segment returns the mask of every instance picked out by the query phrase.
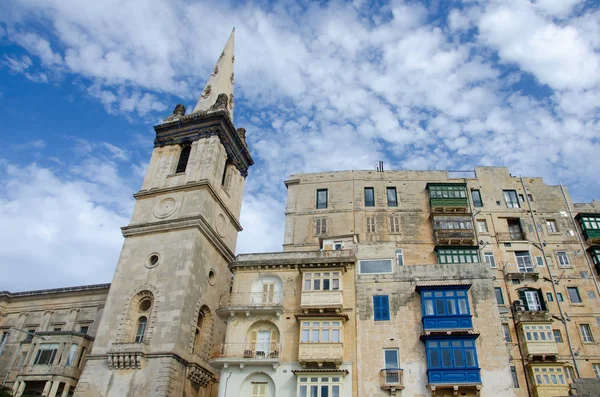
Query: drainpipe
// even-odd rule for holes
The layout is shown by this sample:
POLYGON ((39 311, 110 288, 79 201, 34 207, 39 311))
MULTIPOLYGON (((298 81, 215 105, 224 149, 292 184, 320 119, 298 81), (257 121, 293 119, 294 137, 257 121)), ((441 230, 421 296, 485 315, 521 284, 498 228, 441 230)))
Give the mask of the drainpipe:
POLYGON ((564 189, 562 183, 560 183, 561 190, 566 204, 568 209, 571 220, 574 226, 574 231, 575 231, 581 246, 583 249, 584 255, 588 264, 590 271, 591 277, 594 283, 599 296, 600 294, 600 288, 597 280, 594 273, 594 269, 590 259, 586 253, 586 248, 578 229, 577 224, 574 217, 564 189))
MULTIPOLYGON (((531 204, 528 196, 528 192, 521 175, 519 177, 524 191, 524 195, 527 202, 528 206, 534 226, 535 233, 537 237, 539 248, 542 252, 542 257, 549 274, 554 294, 557 298, 557 292, 554 276, 547 260, 544 248, 544 244, 541 239, 531 204)), ((565 332, 576 374, 579 379, 580 374, 573 348, 569 331, 563 311, 561 306, 561 302, 557 299, 556 300, 561 319, 565 327, 565 332)))

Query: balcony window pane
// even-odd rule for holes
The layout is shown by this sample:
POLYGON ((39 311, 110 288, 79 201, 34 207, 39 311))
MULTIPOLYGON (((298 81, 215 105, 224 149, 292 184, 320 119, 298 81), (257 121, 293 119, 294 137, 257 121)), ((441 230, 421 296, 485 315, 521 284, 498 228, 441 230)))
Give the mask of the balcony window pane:
POLYGON ((426 305, 425 304, 426 310, 426 315, 434 315, 433 302, 434 301, 429 299, 425 301, 426 305))
POLYGON ((464 367, 464 360, 462 350, 455 350, 453 351, 454 355, 454 366, 457 367, 464 367))
POLYGON ((326 385, 322 385, 321 388, 321 397, 328 397, 329 395, 329 387, 326 385))
POLYGON ((340 397, 340 387, 336 385, 332 386, 332 397, 340 397))
POLYGON ((450 350, 442 350, 442 361, 443 367, 452 367, 451 352, 450 350))
POLYGON ((469 314, 468 311, 467 303, 466 299, 460 299, 458 300, 459 308, 459 314, 465 315, 469 314))
POLYGON ((447 314, 452 315, 456 314, 455 300, 448 300, 446 301, 447 305, 447 314))
POLYGON ((318 329, 313 329, 312 332, 312 342, 319 342, 320 340, 319 336, 320 334, 320 330, 318 329))
POLYGON ((311 289, 311 280, 309 279, 304 281, 304 290, 306 291, 310 291, 311 289))
POLYGON ((332 332, 332 342, 337 343, 341 342, 340 341, 340 330, 338 329, 333 329, 332 332))
POLYGON ((329 334, 330 330, 328 329, 323 329, 322 336, 322 342, 329 342, 329 334))
POLYGON ((440 366, 440 362, 439 351, 437 350, 432 350, 429 352, 431 367, 434 368, 439 368, 440 366))
POLYGON ((474 367, 476 366, 475 361, 475 351, 471 349, 467 349, 466 351, 465 349, 466 362, 466 366, 469 367, 474 367))
POLYGON ((318 386, 316 385, 311 385, 310 388, 311 392, 310 393, 310 397, 318 397, 318 386))
POLYGON ((305 343, 309 342, 309 330, 307 329, 302 329, 302 336, 301 341, 305 343))
POLYGON ((78 346, 77 344, 72 344, 70 348, 66 363, 67 366, 74 365, 75 359, 78 346))
POLYGON ((445 310, 444 301, 442 300, 436 300, 436 313, 437 315, 441 315, 445 314, 445 310))
POLYGON ((330 280, 328 279, 324 279, 323 282, 323 290, 326 291, 330 290, 330 280))
POLYGON ((301 386, 300 387, 300 397, 308 397, 307 394, 307 386, 303 385, 301 386))
POLYGON ((339 290, 339 279, 333 279, 332 282, 332 290, 339 290))

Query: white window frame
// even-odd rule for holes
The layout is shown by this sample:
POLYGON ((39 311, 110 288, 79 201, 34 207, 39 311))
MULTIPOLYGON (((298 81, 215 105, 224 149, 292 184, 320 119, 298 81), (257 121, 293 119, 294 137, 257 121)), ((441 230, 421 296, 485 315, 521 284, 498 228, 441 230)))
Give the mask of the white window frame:
POLYGON ((340 270, 336 270, 334 271, 304 272, 303 275, 302 291, 308 292, 313 291, 319 292, 320 291, 342 291, 342 275, 340 270), (326 280, 328 279, 329 289, 324 289, 326 280))
POLYGON ((489 230, 486 219, 478 219, 476 220, 477 228, 478 232, 481 233, 485 233, 483 234, 489 233, 489 230))
POLYGON ((567 267, 571 267, 570 261, 568 257, 568 255, 566 251, 556 251, 555 253, 560 267, 567 268, 567 267))
POLYGON ((595 340, 592 331, 591 326, 588 324, 579 324, 580 331, 583 343, 593 343, 595 340))
POLYGON ((401 249, 397 249, 396 252, 396 262, 398 266, 404 266, 404 261, 403 250, 401 249))
POLYGON ((490 268, 497 268, 497 263, 496 265, 495 257, 493 252, 484 252, 484 261, 490 265, 490 268), (487 260, 491 258, 491 262, 490 260, 487 260))
POLYGON ((546 227, 547 231, 549 234, 554 233, 559 233, 559 232, 556 221, 555 219, 547 219, 546 222, 546 227))
POLYGON ((527 342, 536 343, 542 343, 555 342, 554 335, 554 331, 550 325, 523 325, 523 331, 525 335, 527 342))
POLYGON ((329 374, 319 374, 317 373, 298 377, 297 388, 297 397, 323 397, 321 393, 323 386, 327 386, 328 391, 327 394, 330 397, 340 397, 343 395, 342 384, 342 376, 332 376, 329 374), (311 387, 316 387, 317 392, 316 395, 310 393, 311 387), (337 385, 338 395, 334 394, 334 389, 337 385), (303 385, 305 393, 302 393, 302 389, 303 385))
POLYGON ((384 348, 382 352, 383 356, 383 369, 399 369, 400 367, 400 360, 399 349, 397 348, 384 348), (389 367, 387 366, 386 357, 386 353, 387 351, 391 351, 395 353, 396 357, 397 367, 389 367))
POLYGON ((43 343, 45 344, 40 344, 34 360, 34 365, 52 365, 56 357, 59 347, 59 343, 43 343), (52 352, 50 355, 49 362, 40 363, 40 360, 44 351, 48 351, 52 352))
POLYGON ((362 275, 383 274, 394 274, 393 261, 392 259, 371 259, 369 260, 360 260, 359 263, 359 274, 362 275), (390 267, 388 272, 363 272, 363 263, 371 262, 375 262, 373 261, 389 261, 390 263, 390 267))
POLYGON ((514 253, 515 259, 519 272, 524 273, 533 273, 534 271, 534 266, 530 251, 515 251, 514 253), (526 266, 526 264, 523 265, 525 266, 521 266, 521 263, 519 262, 519 258, 525 258, 525 256, 519 255, 517 255, 517 252, 527 252, 528 257, 530 266, 526 266), (529 271, 527 270, 530 269, 529 271))
POLYGON ((343 343, 343 323, 339 320, 302 320, 300 331, 300 343, 309 343, 313 344, 324 343, 343 343), (308 333, 308 338, 304 337, 306 330, 308 333), (337 331, 337 338, 334 338, 335 331, 337 331), (314 338, 315 334, 319 337, 314 338), (312 340, 317 339, 319 340, 312 340))
POLYGON ((372 233, 376 233, 376 217, 374 216, 370 216, 366 217, 366 233, 370 234, 372 233))
POLYGON ((395 234, 400 233, 400 221, 399 216, 395 215, 392 215, 388 217, 389 229, 389 233, 395 234))
POLYGON ((593 363, 592 365, 593 369, 596 379, 599 379, 600 381, 600 363, 593 363))

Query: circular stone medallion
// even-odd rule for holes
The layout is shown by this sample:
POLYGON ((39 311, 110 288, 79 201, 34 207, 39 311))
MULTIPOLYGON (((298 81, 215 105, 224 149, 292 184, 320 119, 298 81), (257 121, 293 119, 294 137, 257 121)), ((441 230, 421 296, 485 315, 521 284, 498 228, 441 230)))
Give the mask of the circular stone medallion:
POLYGON ((219 214, 217 217, 216 224, 217 233, 221 236, 219 237, 225 237, 226 233, 227 224, 227 220, 223 214, 219 214))
POLYGON ((154 215, 158 218, 165 218, 171 215, 175 212, 176 208, 176 200, 172 198, 165 198, 156 205, 154 209, 154 215))

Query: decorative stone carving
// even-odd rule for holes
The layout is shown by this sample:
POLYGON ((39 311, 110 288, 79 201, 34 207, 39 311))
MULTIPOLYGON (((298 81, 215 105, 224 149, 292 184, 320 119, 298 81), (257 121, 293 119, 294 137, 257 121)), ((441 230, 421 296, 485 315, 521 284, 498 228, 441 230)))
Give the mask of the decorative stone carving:
POLYGON ((220 213, 217 217, 216 224, 216 230, 220 237, 225 237, 227 228, 227 221, 224 215, 220 213))
POLYGON ((146 343, 113 343, 107 354, 108 362, 108 368, 112 370, 133 369, 141 369, 146 353, 145 351, 146 343))
POLYGON ((234 73, 232 73, 230 77, 231 84, 233 85, 234 83, 234 73))
POLYGON ((220 94, 219 94, 216 101, 214 105, 211 106, 210 110, 228 110, 228 98, 226 94, 222 93, 220 94))
POLYGON ((179 119, 185 116, 186 107, 182 104, 177 104, 174 109, 173 113, 163 120, 166 121, 164 122, 174 121, 179 119))
POLYGON ((246 132, 245 128, 239 128, 238 127, 237 132, 241 139, 244 144, 246 144, 246 132))
POLYGON ((235 61, 235 56, 232 56, 232 63, 236 62, 235 61))
POLYGON ((202 98, 208 98, 210 95, 212 91, 212 87, 209 83, 209 85, 207 85, 202 94, 202 98))
POLYGON ((155 207, 153 212, 156 217, 160 219, 166 218, 174 213, 177 207, 177 201, 173 198, 169 197, 160 201, 155 207))
POLYGON ((225 55, 224 52, 224 50, 220 55, 219 60, 221 60, 224 56, 225 55))
POLYGON ((215 67, 211 75, 211 76, 215 76, 217 75, 219 70, 217 65, 216 67, 215 65, 215 67))
POLYGON ((230 94, 229 99, 229 109, 232 110, 234 106, 234 98, 233 94, 230 94))
POLYGON ((212 373, 208 371, 204 368, 196 364, 191 364, 188 368, 187 378, 202 387, 206 387, 209 383, 213 381, 212 373))

